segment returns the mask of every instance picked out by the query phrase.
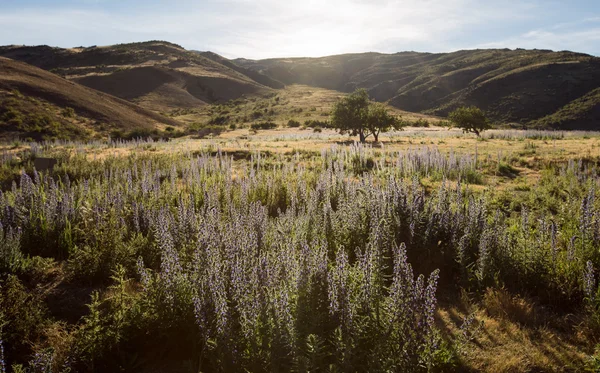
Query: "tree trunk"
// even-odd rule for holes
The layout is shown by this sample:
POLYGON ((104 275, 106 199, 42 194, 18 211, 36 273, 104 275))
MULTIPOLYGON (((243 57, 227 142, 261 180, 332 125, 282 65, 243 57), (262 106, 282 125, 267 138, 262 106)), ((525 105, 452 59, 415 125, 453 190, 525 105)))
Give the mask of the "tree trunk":
POLYGON ((378 142, 378 139, 379 133, 375 132, 373 132, 374 140, 376 142, 378 142))
POLYGON ((365 143, 366 141, 365 135, 364 135, 363 131, 359 131, 359 135, 360 141, 361 143, 365 143))

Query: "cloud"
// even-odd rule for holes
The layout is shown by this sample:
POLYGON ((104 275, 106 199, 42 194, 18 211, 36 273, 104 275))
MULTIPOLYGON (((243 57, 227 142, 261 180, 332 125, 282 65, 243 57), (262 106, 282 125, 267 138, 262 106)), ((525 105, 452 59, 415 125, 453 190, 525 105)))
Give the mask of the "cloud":
MULTIPOLYGON (((481 1, 477 0, 305 0, 301 1, 253 0, 202 1, 178 0, 163 9, 157 4, 122 9, 118 8, 81 6, 66 8, 0 9, 0 44, 46 44, 64 46, 99 45, 155 39, 172 41, 190 49, 211 50, 229 57, 260 58, 294 56, 315 56, 364 51, 395 52, 405 50, 446 51, 476 46, 479 30, 494 24, 508 30, 513 25, 531 21, 544 10, 538 0, 481 1)), ((544 34, 517 37, 505 37, 508 44, 517 40, 546 41, 552 37, 544 34)), ((94 2, 101 0, 84 0, 94 2)))
POLYGON ((584 29, 574 30, 566 26, 556 28, 531 30, 518 36, 500 41, 481 44, 479 47, 484 48, 514 48, 564 50, 568 50, 589 53, 595 55, 600 55, 600 25, 593 27, 584 29))

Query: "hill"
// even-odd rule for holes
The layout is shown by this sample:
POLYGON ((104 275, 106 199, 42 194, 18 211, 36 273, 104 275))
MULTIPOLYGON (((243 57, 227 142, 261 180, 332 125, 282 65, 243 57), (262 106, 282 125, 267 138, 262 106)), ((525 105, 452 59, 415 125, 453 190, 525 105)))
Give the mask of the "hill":
POLYGON ((176 120, 170 119, 126 101, 94 90, 30 65, 9 59, 0 57, 0 121, 1 133, 3 137, 60 138, 86 138, 98 134, 105 134, 111 131, 151 130, 179 124, 176 120))
MULTIPOLYGON (((242 97, 219 104, 203 106, 198 108, 173 110, 168 114, 182 123, 189 124, 192 129, 209 127, 225 129, 242 128, 256 126, 262 123, 272 123, 280 127, 293 126, 316 127, 323 127, 328 120, 334 103, 341 98, 344 94, 338 91, 303 85, 292 84, 266 95, 242 97)), ((393 107, 387 107, 393 114, 401 118, 409 125, 428 126, 440 123, 440 118, 428 115, 405 112, 393 107)))
POLYGON ((598 101, 592 104, 585 98, 594 90, 600 87, 600 58, 578 53, 540 50, 470 50, 437 54, 410 52, 391 54, 369 53, 339 55, 317 58, 291 58, 258 60, 236 59, 235 63, 243 67, 257 71, 285 84, 304 84, 347 92, 360 88, 366 88, 371 96, 379 101, 385 101, 402 110, 445 116, 456 107, 463 105, 475 105, 485 110, 494 121, 501 123, 515 123, 532 126, 552 126, 558 128, 598 128, 598 123, 593 115, 587 115, 579 110, 594 112, 598 110, 598 101), (568 118, 556 112, 568 106, 570 114, 568 118), (541 119, 555 114, 561 116, 564 120, 541 119), (586 101, 587 105, 577 105, 582 100, 586 101))
POLYGON ((270 86, 277 88, 283 85, 259 73, 232 64, 220 56, 211 54, 208 59, 203 53, 188 51, 175 44, 159 41, 142 42, 101 47, 81 47, 68 49, 43 46, 30 47, 22 46, 12 46, 0 47, 0 55, 17 60, 45 69, 88 87, 131 101, 149 109, 160 111, 167 111, 178 108, 190 108, 237 98, 245 94, 265 93, 271 90, 270 86))
MULTIPOLYGON (((599 129, 597 114, 600 109, 596 89, 600 88, 600 58, 578 53, 516 49, 464 50, 451 53, 428 53, 404 52, 392 54, 370 53, 347 54, 316 58, 286 58, 259 60, 238 59, 230 60, 211 52, 188 51, 178 45, 160 40, 111 46, 63 49, 44 46, 31 47, 15 46, 0 47, 0 55, 28 63, 60 75, 67 79, 132 102, 148 109, 171 115, 191 110, 195 112, 210 112, 208 104, 220 104, 249 97, 272 97, 287 85, 299 85, 349 93, 357 88, 366 88, 374 100, 386 102, 399 110, 443 117, 461 105, 474 105, 483 109, 495 123, 517 126, 569 129, 599 129)), ((196 121, 191 116, 186 121, 196 121)))

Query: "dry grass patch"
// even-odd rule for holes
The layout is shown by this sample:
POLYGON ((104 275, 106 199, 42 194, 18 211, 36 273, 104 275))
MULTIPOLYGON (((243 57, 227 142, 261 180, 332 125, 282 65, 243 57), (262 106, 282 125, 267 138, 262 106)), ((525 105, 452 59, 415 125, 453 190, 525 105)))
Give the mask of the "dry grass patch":
POLYGON ((463 300, 461 304, 441 308, 438 313, 438 324, 443 332, 453 340, 459 340, 462 335, 461 324, 469 313, 464 310, 470 309, 475 316, 473 339, 463 345, 459 350, 460 359, 466 368, 472 371, 485 372, 573 372, 582 371, 591 354, 593 354, 594 340, 581 331, 584 317, 571 315, 559 317, 525 298, 511 294, 504 290, 488 289, 479 304, 468 304, 463 300), (581 322, 572 322, 579 317, 581 322))

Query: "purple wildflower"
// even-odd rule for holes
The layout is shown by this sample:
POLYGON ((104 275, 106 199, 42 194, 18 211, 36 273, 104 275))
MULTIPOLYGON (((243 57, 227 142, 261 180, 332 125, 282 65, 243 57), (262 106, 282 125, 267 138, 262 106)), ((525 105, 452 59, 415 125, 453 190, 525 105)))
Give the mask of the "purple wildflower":
POLYGON ((591 261, 587 261, 586 266, 584 270, 583 280, 584 290, 584 294, 591 305, 595 302, 595 278, 593 265, 591 261))

